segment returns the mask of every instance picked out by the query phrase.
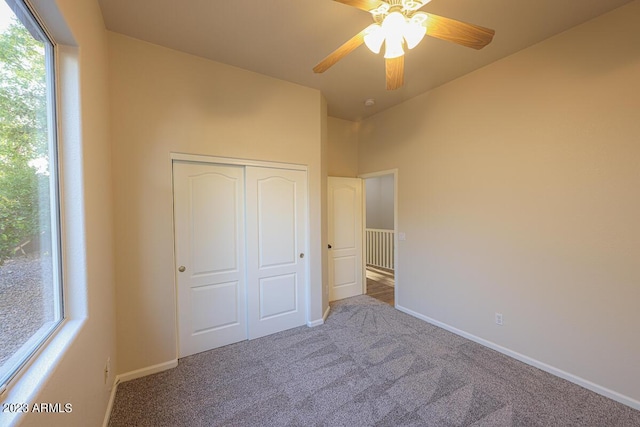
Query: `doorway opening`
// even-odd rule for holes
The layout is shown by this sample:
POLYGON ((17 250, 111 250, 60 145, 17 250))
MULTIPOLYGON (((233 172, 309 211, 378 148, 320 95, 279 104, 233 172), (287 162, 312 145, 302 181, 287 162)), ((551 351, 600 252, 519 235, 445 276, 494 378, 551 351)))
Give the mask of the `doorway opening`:
POLYGON ((383 302, 395 306, 396 296, 396 222, 396 171, 387 171, 363 176, 365 189, 365 241, 364 260, 366 276, 366 294, 383 302))

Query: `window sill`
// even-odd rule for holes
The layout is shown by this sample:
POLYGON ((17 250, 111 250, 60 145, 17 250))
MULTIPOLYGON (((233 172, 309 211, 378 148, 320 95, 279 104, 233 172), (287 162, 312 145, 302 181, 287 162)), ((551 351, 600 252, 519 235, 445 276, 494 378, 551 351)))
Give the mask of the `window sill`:
MULTIPOLYGON (((42 347, 29 364, 22 368, 21 372, 10 382, 0 396, 0 403, 24 404, 33 405, 44 384, 48 381, 52 373, 74 341, 85 323, 85 319, 65 320, 59 328, 42 347)), ((3 412, 2 417, 2 426, 15 426, 24 413, 17 412, 3 412)))

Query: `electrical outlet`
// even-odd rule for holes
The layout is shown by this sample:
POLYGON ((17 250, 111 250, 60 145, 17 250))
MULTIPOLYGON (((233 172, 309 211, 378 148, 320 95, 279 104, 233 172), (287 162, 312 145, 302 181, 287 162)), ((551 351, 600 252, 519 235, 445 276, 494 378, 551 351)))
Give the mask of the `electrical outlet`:
POLYGON ((498 325, 502 326, 503 324, 503 316, 501 313, 497 313, 496 311, 495 316, 495 323, 498 325))

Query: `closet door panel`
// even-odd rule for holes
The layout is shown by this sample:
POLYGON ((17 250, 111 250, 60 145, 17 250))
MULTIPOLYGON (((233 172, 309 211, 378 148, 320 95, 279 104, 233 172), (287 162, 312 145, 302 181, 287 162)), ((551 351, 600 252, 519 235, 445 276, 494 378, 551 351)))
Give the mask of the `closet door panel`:
POLYGON ((302 325, 306 323, 306 283, 307 261, 305 257, 306 247, 307 189, 306 172, 302 171, 254 167, 247 167, 246 174, 247 273, 248 321, 249 338, 255 338, 302 325))
POLYGON ((203 351, 247 339, 245 275, 244 190, 244 167, 181 162, 174 162, 174 204, 176 280, 178 305, 179 358, 203 351))

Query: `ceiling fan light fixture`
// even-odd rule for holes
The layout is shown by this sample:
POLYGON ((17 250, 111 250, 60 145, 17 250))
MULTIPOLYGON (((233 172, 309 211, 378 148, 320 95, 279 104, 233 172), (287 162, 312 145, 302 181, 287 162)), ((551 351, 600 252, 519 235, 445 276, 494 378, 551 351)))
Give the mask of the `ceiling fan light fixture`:
POLYGON ((366 45, 373 53, 378 54, 385 40, 385 33, 382 28, 379 24, 371 24, 367 29, 364 37, 364 41, 366 45))
POLYGON ((404 35, 407 25, 406 19, 402 13, 396 11, 389 14, 384 20, 381 27, 385 35, 385 53, 384 57, 388 59, 395 58, 404 55, 404 51, 402 46, 404 35))
POLYGON ((396 58, 404 55, 403 43, 403 39, 402 35, 394 35, 386 38, 385 45, 385 53, 384 58, 389 59, 396 58))
POLYGON ((404 30, 406 23, 406 18, 400 11, 395 11, 390 13, 385 17, 381 27, 388 36, 392 34, 401 34, 404 30))
POLYGON ((409 22, 406 26, 404 36, 408 48, 412 49, 419 44, 424 37, 426 33, 426 28, 419 24, 413 22, 409 22))
POLYGON ((409 19, 405 27, 404 36, 408 48, 412 49, 419 44, 426 34, 426 28, 425 23, 428 17, 427 13, 419 12, 413 16, 409 19))

